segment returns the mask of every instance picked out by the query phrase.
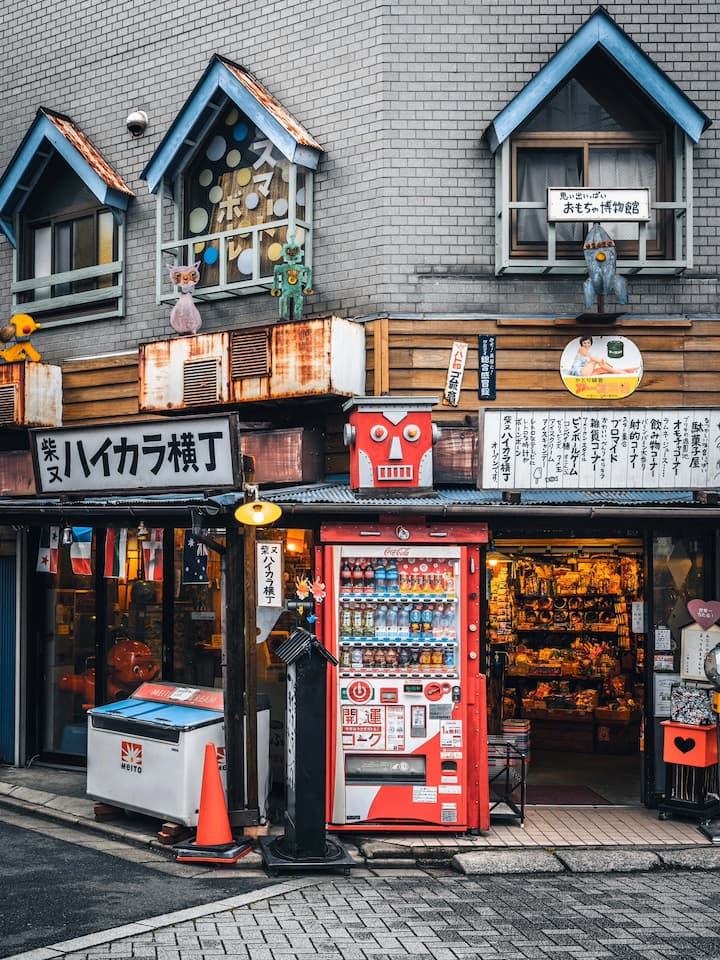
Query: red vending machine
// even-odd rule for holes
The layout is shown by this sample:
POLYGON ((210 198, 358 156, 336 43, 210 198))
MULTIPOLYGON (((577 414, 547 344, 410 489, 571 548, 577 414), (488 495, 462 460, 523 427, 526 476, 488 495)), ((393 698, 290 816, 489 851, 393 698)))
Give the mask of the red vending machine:
POLYGON ((320 558, 327 595, 322 607, 322 639, 340 663, 331 674, 328 702, 328 825, 330 830, 464 831, 489 828, 486 740, 485 683, 480 664, 480 544, 487 542, 487 524, 443 525, 385 523, 324 525, 321 530, 320 558))

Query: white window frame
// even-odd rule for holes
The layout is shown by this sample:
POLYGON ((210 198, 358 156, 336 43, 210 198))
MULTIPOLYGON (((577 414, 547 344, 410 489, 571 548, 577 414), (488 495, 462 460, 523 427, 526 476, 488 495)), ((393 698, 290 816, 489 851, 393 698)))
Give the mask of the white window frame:
MULTIPOLYGON (((675 201, 656 201, 652 203, 652 210, 674 210, 673 238, 674 242, 674 258, 662 259, 647 256, 647 224, 639 223, 638 255, 634 258, 618 258, 617 267, 622 274, 663 275, 681 273, 693 267, 693 141, 677 126, 673 127, 673 155, 669 158, 672 168, 675 201)), ((548 223, 548 248, 546 257, 511 256, 511 211, 519 209, 547 209, 544 201, 511 201, 512 135, 500 145, 495 154, 496 199, 495 222, 496 275, 585 274, 586 267, 583 259, 560 258, 557 254, 555 223, 548 223)))

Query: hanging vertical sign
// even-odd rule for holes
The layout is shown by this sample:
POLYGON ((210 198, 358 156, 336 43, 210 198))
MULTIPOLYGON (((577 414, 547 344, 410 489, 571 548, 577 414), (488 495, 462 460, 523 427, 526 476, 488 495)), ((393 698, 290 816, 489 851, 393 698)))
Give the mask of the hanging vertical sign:
POLYGON ((479 340, 478 369, 478 379, 479 399, 484 400, 496 400, 496 337, 492 335, 480 335, 479 340))
POLYGON ((458 406, 468 348, 468 344, 464 342, 455 341, 452 346, 446 386, 442 401, 444 405, 458 406))
POLYGON ((282 541, 256 541, 256 567, 257 607, 283 607, 283 545, 282 541))

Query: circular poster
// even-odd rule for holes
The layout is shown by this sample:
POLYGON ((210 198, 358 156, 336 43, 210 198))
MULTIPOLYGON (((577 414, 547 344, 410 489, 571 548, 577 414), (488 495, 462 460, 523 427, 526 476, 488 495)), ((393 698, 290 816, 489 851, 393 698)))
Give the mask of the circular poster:
POLYGON ((643 371, 642 358, 639 350, 631 340, 618 335, 602 336, 583 334, 568 343, 561 356, 560 371, 563 382, 572 394, 583 399, 611 400, 624 398, 633 393, 640 383, 643 371))

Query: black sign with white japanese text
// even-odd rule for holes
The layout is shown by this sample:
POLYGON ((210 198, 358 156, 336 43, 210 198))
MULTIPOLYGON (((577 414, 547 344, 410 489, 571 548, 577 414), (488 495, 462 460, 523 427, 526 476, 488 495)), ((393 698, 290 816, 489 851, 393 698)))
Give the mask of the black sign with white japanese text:
POLYGON ((478 347, 478 381, 479 399, 484 400, 496 400, 496 337, 492 335, 480 335, 478 347))
POLYGON ((32 450, 37 491, 43 494, 67 494, 112 493, 116 495, 141 491, 157 493, 170 490, 211 490, 238 486, 238 432, 236 415, 225 415, 155 421, 144 421, 121 425, 114 424, 76 428, 42 429, 32 431, 32 450))

